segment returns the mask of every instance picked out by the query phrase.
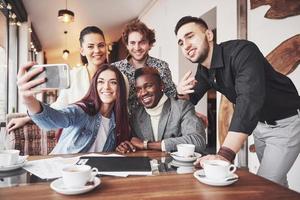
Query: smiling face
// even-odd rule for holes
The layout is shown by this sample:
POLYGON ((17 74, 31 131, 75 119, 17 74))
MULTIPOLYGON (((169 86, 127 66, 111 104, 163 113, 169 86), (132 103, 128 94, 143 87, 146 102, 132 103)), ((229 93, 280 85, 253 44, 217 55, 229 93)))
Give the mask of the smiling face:
POLYGON ((180 27, 177 33, 178 44, 180 47, 184 56, 189 60, 194 63, 198 62, 201 63, 205 61, 208 57, 209 51, 209 41, 212 40, 209 36, 209 40, 207 36, 209 34, 210 34, 209 30, 206 30, 199 25, 193 22, 190 22, 180 27))
POLYGON ((163 94, 163 89, 164 87, 161 81, 157 81, 159 80, 153 75, 149 74, 139 76, 136 80, 136 91, 138 100, 144 107, 149 108, 153 108, 157 105, 161 98, 163 94))
POLYGON ((106 44, 104 39, 102 35, 97 33, 89 33, 91 34, 86 34, 83 38, 83 42, 82 42, 80 51, 81 55, 86 57, 88 62, 88 64, 93 64, 91 65, 99 66, 103 64, 105 62, 106 58, 106 44))
POLYGON ((114 104, 116 100, 117 96, 118 83, 117 80, 115 72, 114 72, 110 70, 105 70, 99 74, 97 81, 97 89, 99 97, 101 100, 103 104, 110 105, 114 104))
POLYGON ((148 55, 149 50, 151 49, 151 44, 150 46, 149 42, 141 33, 137 32, 131 32, 128 36, 128 41, 127 46, 126 46, 129 52, 129 54, 133 57, 131 58, 137 61, 143 61, 148 55))

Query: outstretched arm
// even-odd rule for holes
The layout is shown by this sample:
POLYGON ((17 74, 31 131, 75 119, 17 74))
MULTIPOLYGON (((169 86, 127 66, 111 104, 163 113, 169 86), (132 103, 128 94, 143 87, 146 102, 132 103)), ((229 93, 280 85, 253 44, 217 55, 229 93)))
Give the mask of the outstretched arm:
POLYGON ((35 97, 36 94, 42 92, 40 91, 32 90, 32 88, 36 86, 45 82, 45 78, 42 78, 32 79, 36 76, 44 71, 44 68, 36 68, 32 70, 28 71, 28 70, 36 63, 32 62, 21 67, 19 70, 17 78, 17 83, 21 99, 21 100, 25 105, 30 113, 34 114, 37 113, 41 112, 42 107, 41 107, 40 103, 35 97))

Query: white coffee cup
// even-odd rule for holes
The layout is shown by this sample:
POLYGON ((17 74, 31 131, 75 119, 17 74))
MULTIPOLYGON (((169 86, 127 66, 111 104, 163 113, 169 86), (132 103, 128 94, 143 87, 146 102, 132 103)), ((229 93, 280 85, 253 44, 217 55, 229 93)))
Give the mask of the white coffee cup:
POLYGON ((177 154, 182 157, 190 157, 194 155, 195 147, 195 145, 191 144, 178 144, 177 147, 177 154))
POLYGON ((80 188, 86 185, 87 182, 92 181, 93 181, 95 177, 98 173, 98 169, 96 168, 91 168, 91 166, 87 165, 70 165, 72 166, 68 166, 62 169, 62 175, 64 186, 68 188, 80 188))
POLYGON ((231 164, 228 162, 221 160, 205 160, 203 163, 203 167, 205 175, 208 179, 216 180, 220 180, 225 179, 234 173, 236 170, 237 169, 235 165, 231 164))
POLYGON ((11 149, 9 150, 0 150, 0 166, 5 166, 3 167, 11 166, 17 164, 19 157, 20 152, 19 150, 11 149))

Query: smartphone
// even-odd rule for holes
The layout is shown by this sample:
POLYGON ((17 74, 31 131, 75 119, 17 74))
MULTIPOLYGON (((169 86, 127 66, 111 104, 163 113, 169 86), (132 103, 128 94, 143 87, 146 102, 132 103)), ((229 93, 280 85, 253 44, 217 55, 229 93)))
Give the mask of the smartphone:
POLYGON ((70 87, 70 70, 68 65, 66 64, 43 64, 41 65, 35 65, 30 68, 30 70, 31 70, 35 68, 44 67, 44 71, 38 75, 33 78, 34 79, 41 78, 45 78, 48 80, 44 83, 39 85, 31 89, 38 90, 66 89, 70 87))

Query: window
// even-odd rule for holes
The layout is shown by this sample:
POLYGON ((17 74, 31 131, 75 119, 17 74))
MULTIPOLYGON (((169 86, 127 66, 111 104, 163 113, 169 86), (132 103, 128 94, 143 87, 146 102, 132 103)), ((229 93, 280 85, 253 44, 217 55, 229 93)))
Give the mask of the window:
POLYGON ((9 28, 9 41, 8 46, 9 44, 8 63, 8 95, 7 95, 9 100, 8 103, 8 113, 16 112, 18 110, 17 105, 17 87, 16 82, 18 66, 18 26, 14 25, 10 25, 9 28))
POLYGON ((1 12, 0 13, 0 81, 0 121, 5 121, 7 109, 7 19, 5 15, 1 12))

